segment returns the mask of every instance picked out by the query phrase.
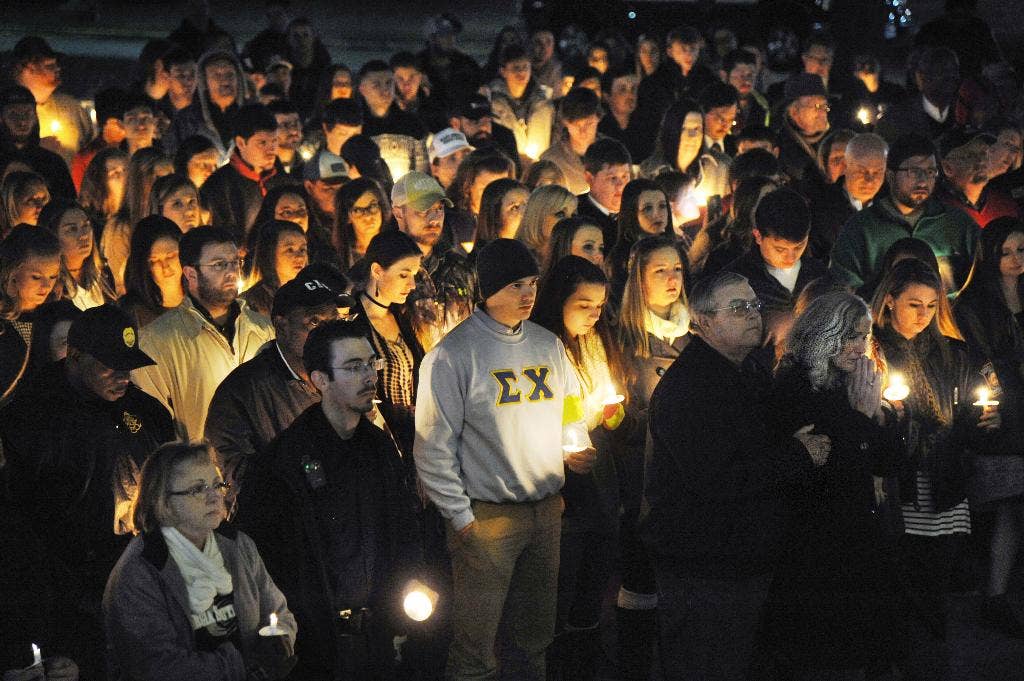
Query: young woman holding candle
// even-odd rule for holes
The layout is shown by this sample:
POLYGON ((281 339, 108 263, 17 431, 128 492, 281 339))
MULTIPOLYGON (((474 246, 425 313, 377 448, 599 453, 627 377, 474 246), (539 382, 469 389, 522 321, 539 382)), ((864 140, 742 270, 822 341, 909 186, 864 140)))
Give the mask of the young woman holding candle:
POLYGON ((967 341, 974 365, 991 364, 999 390, 1000 409, 1004 415, 1003 434, 996 449, 975 458, 971 502, 977 507, 991 508, 995 515, 989 548, 990 555, 989 576, 983 613, 988 624, 1019 637, 1024 629, 1006 601, 1010 578, 1024 531, 1024 448, 1020 444, 1024 403, 1024 258, 1024 223, 1014 218, 995 219, 982 231, 972 273, 956 302, 954 312, 967 341))
POLYGON ((627 387, 632 412, 635 416, 629 428, 620 428, 615 436, 624 442, 618 462, 623 493, 619 551, 621 555, 622 582, 617 599, 617 654, 622 679, 646 680, 650 675, 653 645, 657 637, 657 592, 654 572, 637 530, 643 491, 644 467, 644 452, 647 436, 647 415, 651 397, 661 377, 689 342, 689 317, 685 292, 684 267, 674 239, 664 236, 643 237, 632 246, 628 263, 628 272, 619 313, 619 341, 630 378, 627 387))
POLYGON ((872 324, 869 308, 857 295, 835 291, 815 299, 795 321, 785 342, 785 350, 777 369, 772 396, 780 435, 813 424, 815 433, 829 436, 832 450, 827 464, 813 470, 808 482, 786 492, 795 507, 786 533, 767 606, 767 636, 781 664, 793 678, 873 678, 889 672, 902 647, 897 634, 895 543, 877 510, 882 499, 874 499, 874 480, 894 473, 900 444, 895 414, 882 408, 883 378, 870 341, 872 324))
POLYGON ((626 375, 618 347, 604 311, 608 295, 608 282, 602 270, 587 260, 571 254, 556 263, 539 291, 531 319, 560 337, 582 388, 584 414, 597 454, 597 460, 592 470, 583 476, 566 468, 566 484, 562 491, 566 508, 563 514, 555 642, 549 655, 549 678, 592 678, 600 661, 598 629, 604 592, 612 572, 617 535, 619 496, 612 441, 609 434, 621 425, 625 415, 623 397, 626 375))
POLYGON ((890 371, 898 371, 905 377, 909 390, 900 424, 905 440, 905 451, 898 474, 904 532, 899 542, 899 577, 908 600, 911 637, 921 643, 912 647, 908 663, 912 668, 925 660, 944 666, 946 657, 940 646, 946 630, 946 615, 943 598, 951 583, 951 568, 972 526, 966 488, 965 451, 985 443, 986 435, 1000 426, 999 410, 972 407, 973 396, 983 381, 981 374, 971 368, 966 345, 941 331, 936 312, 945 293, 940 277, 931 267, 918 259, 906 259, 895 264, 880 282, 871 305, 874 322, 874 335, 890 371))
POLYGON ((65 296, 70 298, 82 311, 115 300, 112 277, 109 270, 102 261, 91 223, 86 213, 79 204, 62 198, 56 198, 47 205, 40 214, 40 228, 45 229, 57 237, 61 245, 62 281, 65 296))
POLYGON ((224 498, 227 489, 216 463, 216 453, 209 444, 174 442, 160 446, 142 466, 138 494, 132 509, 134 525, 141 533, 132 540, 109 576, 103 602, 110 678, 152 680, 189 678, 228 681, 257 678, 283 679, 295 664, 291 653, 297 626, 283 596, 267 572, 255 544, 246 534, 221 526, 226 514, 224 498), (261 636, 259 632, 274 613, 281 636, 261 636))

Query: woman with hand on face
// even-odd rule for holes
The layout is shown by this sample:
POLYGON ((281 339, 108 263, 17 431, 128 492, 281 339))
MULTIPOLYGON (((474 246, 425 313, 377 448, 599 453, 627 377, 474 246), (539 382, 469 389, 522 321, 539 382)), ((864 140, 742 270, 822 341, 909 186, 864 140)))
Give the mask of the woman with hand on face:
POLYGON ((1020 638, 1024 629, 1006 598, 1024 530, 1024 448, 1021 444, 1024 402, 1024 223, 1014 218, 1004 217, 991 221, 982 232, 971 276, 955 302, 954 314, 967 342, 973 366, 991 365, 990 382, 996 385, 1000 408, 1004 415, 1003 432, 997 447, 976 457, 971 487, 971 504, 994 512, 994 525, 990 539, 989 577, 982 612, 987 625, 1020 638))
POLYGON ((60 198, 50 201, 40 215, 40 227, 52 233, 61 243, 62 284, 65 296, 71 299, 82 311, 115 300, 110 272, 101 259, 98 244, 95 239, 92 224, 85 212, 79 204, 60 198))
POLYGON ((274 295, 280 286, 292 280, 309 262, 306 235, 296 223, 278 220, 274 220, 257 225, 253 230, 251 237, 252 271, 248 278, 253 284, 240 295, 252 308, 269 318, 274 295))
POLYGON ((772 391, 779 433, 791 433, 812 424, 815 433, 829 436, 832 450, 827 462, 812 472, 809 483, 786 491, 795 506, 780 553, 780 562, 767 606, 769 639, 783 666, 795 678, 871 678, 889 671, 902 645, 897 634, 895 543, 877 510, 882 500, 875 498, 874 480, 894 473, 900 446, 895 414, 882 403, 883 374, 873 354, 871 316, 867 305, 853 293, 833 292, 814 300, 792 324, 772 391))
MULTIPOLYGON (((905 453, 899 469, 899 497, 905 529, 899 545, 900 579, 909 601, 909 619, 912 635, 924 642, 919 650, 912 649, 909 664, 915 665, 915 654, 939 646, 946 633, 945 593, 950 590, 952 571, 972 526, 967 497, 967 473, 964 452, 986 447, 1001 424, 1000 407, 973 407, 978 388, 985 384, 982 375, 971 366, 966 345, 952 336, 959 330, 946 328, 936 312, 946 291, 936 270, 916 258, 897 262, 880 282, 871 305, 875 323, 874 334, 891 374, 900 371, 910 389, 900 424, 906 440, 905 453)), ((932 664, 945 665, 946 653, 935 649, 926 655, 932 664)))
POLYGON ((604 593, 614 568, 612 559, 617 541, 619 492, 611 433, 624 424, 625 406, 622 394, 627 381, 623 362, 605 311, 609 290, 607 278, 600 268, 583 258, 569 254, 556 263, 540 288, 531 320, 548 329, 561 340, 581 385, 583 409, 591 441, 598 452, 594 466, 587 474, 579 474, 566 467, 566 483, 562 491, 565 503, 562 525, 555 640, 549 653, 548 671, 552 678, 594 679, 601 656, 598 630, 604 593))
POLYGON ((144 327, 168 310, 178 306, 184 299, 184 292, 178 246, 182 233, 174 222, 157 214, 141 220, 133 233, 125 274, 126 294, 119 301, 119 305, 133 317, 140 328, 144 327))
POLYGON ((30 374, 30 350, 33 345, 34 313, 44 303, 57 299, 60 294, 59 277, 61 269, 61 248, 58 239, 48 231, 28 226, 22 226, 13 230, 0 244, 0 407, 7 403, 14 394, 16 386, 30 374))
POLYGON ((224 495, 228 489, 216 464, 216 453, 209 444, 174 442, 160 446, 143 464, 138 493, 132 508, 134 526, 141 534, 133 538, 110 575, 102 602, 111 678, 155 680, 188 678, 227 681, 250 679, 284 679, 294 666, 293 648, 297 624, 282 594, 267 572, 255 544, 246 534, 221 526, 226 514, 224 495), (281 635, 259 636, 259 629, 268 624, 274 613, 281 635))
POLYGON ((359 314, 354 323, 365 326, 366 334, 382 362, 377 385, 380 412, 395 436, 409 466, 407 471, 410 481, 415 482, 415 470, 411 454, 415 432, 414 419, 419 367, 425 353, 416 335, 406 302, 416 286, 416 276, 421 267, 422 252, 412 238, 398 230, 387 230, 373 238, 363 259, 351 270, 350 275, 356 285, 357 307, 351 311, 359 314))

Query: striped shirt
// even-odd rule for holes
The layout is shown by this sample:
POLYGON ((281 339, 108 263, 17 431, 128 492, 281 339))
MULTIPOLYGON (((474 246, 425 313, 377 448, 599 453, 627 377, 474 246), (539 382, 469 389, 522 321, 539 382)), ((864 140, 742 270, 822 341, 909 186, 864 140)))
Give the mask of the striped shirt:
POLYGON ((950 509, 940 512, 936 511, 933 497, 931 479, 925 474, 918 470, 916 479, 918 500, 916 506, 912 503, 902 503, 902 510, 906 534, 932 537, 971 532, 971 518, 967 499, 950 509))

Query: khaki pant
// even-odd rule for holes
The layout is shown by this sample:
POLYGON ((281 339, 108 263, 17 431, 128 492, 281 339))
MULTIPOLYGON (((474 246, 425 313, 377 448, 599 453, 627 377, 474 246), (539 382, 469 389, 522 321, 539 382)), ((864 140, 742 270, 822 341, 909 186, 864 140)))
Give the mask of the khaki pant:
POLYGON ((459 538, 449 524, 447 530, 453 570, 453 641, 448 659, 447 679, 498 679, 500 654, 500 678, 542 681, 545 677, 545 651, 553 638, 555 620, 561 522, 564 505, 561 496, 557 494, 539 501, 514 504, 496 504, 479 501, 471 502, 477 524, 466 537, 459 538))

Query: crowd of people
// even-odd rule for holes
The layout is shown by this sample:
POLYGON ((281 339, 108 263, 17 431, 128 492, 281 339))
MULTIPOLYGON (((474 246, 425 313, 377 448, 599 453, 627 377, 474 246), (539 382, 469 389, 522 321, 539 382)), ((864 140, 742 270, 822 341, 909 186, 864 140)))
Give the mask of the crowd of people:
POLYGON ((91 96, 92 112, 61 90, 61 56, 36 35, 18 40, 0 96, 0 372, 0 670, 5 680, 667 679, 944 679, 950 663, 948 595, 977 593, 984 627, 1024 639, 1013 596, 1024 516, 1024 90, 969 0, 948 0, 946 14, 920 31, 905 67, 884 76, 880 58, 808 25, 782 41, 742 43, 728 26, 680 26, 630 42, 612 27, 581 44, 545 26, 503 28, 483 65, 458 49, 459 19, 446 13, 426 22, 424 48, 352 67, 332 62, 313 18, 291 17, 287 1, 267 0, 267 28, 241 47, 198 0, 171 36, 145 44, 137 83, 111 83, 91 96))

